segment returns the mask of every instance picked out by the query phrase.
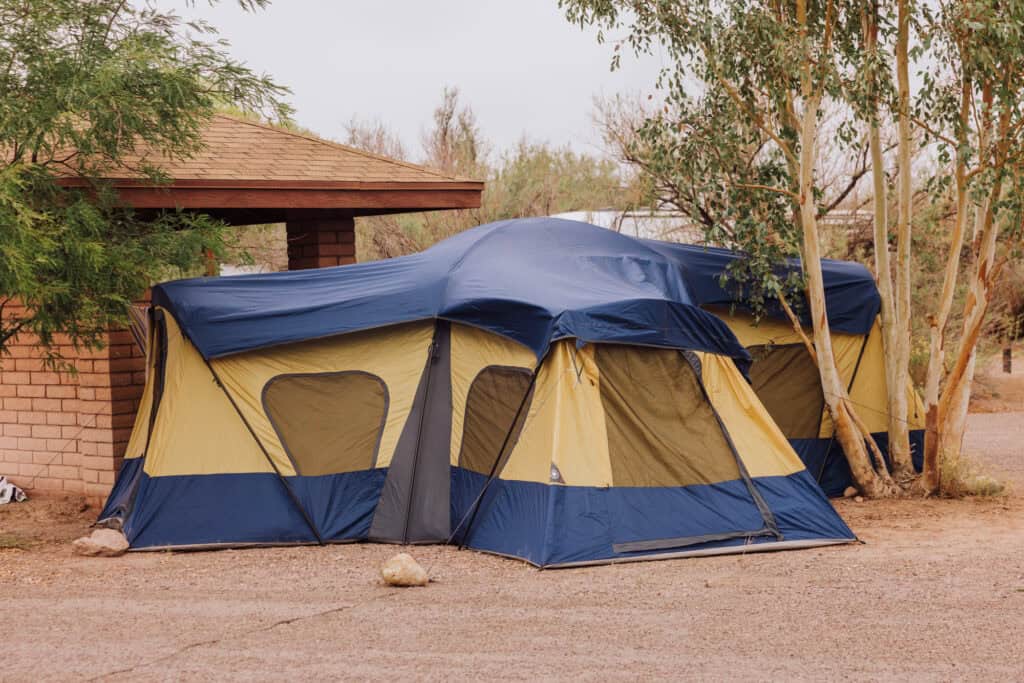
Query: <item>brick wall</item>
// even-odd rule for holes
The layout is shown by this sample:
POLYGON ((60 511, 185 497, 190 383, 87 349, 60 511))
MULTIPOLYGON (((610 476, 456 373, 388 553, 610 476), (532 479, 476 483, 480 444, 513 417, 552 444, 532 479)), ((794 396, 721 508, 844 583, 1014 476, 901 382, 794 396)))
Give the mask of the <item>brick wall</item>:
POLYGON ((64 493, 84 494, 93 502, 101 502, 109 492, 121 462, 145 381, 145 361, 127 330, 108 333, 108 347, 98 351, 79 353, 64 340, 58 339, 58 351, 79 370, 76 374, 56 372, 45 367, 35 337, 21 333, 9 346, 9 355, 0 361, 0 473, 31 494, 64 493))
MULTIPOLYGON (((81 461, 78 445, 80 433, 78 407, 78 378, 70 375, 61 375, 45 368, 33 337, 22 334, 9 347, 9 356, 3 358, 0 370, 0 395, 2 402, 0 413, 0 472, 18 485, 30 491, 84 493, 85 487, 80 473, 81 461)), ((58 346, 64 355, 73 354, 71 346, 58 346)))

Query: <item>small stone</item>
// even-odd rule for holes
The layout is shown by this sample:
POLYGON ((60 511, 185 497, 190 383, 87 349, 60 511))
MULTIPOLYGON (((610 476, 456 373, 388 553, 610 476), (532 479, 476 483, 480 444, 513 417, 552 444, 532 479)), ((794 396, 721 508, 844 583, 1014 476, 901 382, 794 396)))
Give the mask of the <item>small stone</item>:
POLYGON ((425 586, 429 580, 427 573, 409 553, 399 553, 383 563, 380 570, 382 578, 388 585, 404 587, 419 586, 425 586))
POLYGON ((91 535, 77 539, 72 543, 73 553, 86 556, 115 557, 122 555, 129 549, 129 543, 122 532, 111 529, 103 528, 94 530, 91 535))
POLYGON ((862 503, 864 500, 864 498, 862 496, 858 495, 854 497, 854 501, 858 503, 862 503))
POLYGON ((843 493, 843 498, 851 498, 857 496, 859 492, 856 488, 852 486, 848 486, 843 493))

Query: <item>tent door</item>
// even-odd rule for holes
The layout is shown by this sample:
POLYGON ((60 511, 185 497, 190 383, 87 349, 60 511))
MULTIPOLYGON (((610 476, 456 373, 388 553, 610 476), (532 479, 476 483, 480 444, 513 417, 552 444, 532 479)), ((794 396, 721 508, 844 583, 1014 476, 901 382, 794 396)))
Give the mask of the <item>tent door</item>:
POLYGON ((611 538, 614 551, 623 553, 672 549, 729 539, 779 535, 772 514, 752 482, 703 384, 700 359, 691 352, 599 344, 596 357, 601 374, 601 398, 605 416, 613 485, 608 492, 608 508, 612 521, 611 538))
POLYGON ((398 441, 369 532, 369 540, 398 543, 433 543, 446 541, 450 532, 450 448, 452 400, 450 351, 450 323, 439 320, 411 411, 398 441))

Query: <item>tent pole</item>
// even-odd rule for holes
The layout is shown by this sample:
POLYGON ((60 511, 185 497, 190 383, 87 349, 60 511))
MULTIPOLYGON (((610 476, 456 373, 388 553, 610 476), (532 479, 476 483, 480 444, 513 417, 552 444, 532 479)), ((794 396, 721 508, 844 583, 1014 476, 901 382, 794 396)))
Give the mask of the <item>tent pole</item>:
POLYGON ((862 343, 847 389, 847 393, 851 392, 857 376, 872 330, 869 330, 862 343))
POLYGON ((244 415, 208 359, 203 357, 204 362, 211 373, 218 387, 222 390, 243 423, 284 487, 288 495, 302 516, 305 522, 314 535, 319 545, 325 545, 324 541, 308 513, 302 505, 295 493, 274 462, 260 439, 244 415))
POLYGON ((482 500, 487 490, 497 475, 498 467, 522 413, 526 406, 532 393, 543 362, 546 357, 546 352, 534 369, 527 389, 523 396, 512 421, 507 431, 484 485, 467 512, 463 516, 452 531, 446 543, 450 544, 468 517, 465 536, 459 546, 460 550, 465 549, 482 500))

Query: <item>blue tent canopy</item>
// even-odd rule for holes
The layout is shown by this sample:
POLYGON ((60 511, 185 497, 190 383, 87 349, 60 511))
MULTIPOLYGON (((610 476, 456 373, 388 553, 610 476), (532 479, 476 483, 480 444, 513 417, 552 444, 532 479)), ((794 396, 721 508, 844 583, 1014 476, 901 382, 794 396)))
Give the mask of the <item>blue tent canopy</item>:
MULTIPOLYGON (((732 285, 719 281, 723 271, 743 254, 723 249, 636 239, 585 223, 555 218, 530 218, 498 222, 474 228, 446 240, 421 253, 388 260, 325 269, 219 278, 200 278, 164 283, 153 288, 153 302, 169 310, 204 357, 212 358, 265 347, 410 321, 440 318, 484 328, 529 346, 540 359, 553 340, 575 337, 583 342, 618 342, 703 350, 745 360, 749 357, 724 324, 699 306, 743 304, 732 285)), ((837 331, 864 335, 870 330, 881 305, 872 275, 859 263, 822 260, 830 326, 837 331)), ((790 260, 779 272, 800 268, 799 260, 790 260)), ((783 317, 782 311, 769 309, 768 314, 783 317)))
MULTIPOLYGON (((863 265, 855 262, 821 259, 827 312, 830 328, 835 331, 860 335, 869 333, 880 310, 881 302, 873 276, 863 265)), ((689 294, 700 305, 743 305, 743 296, 737 291, 736 282, 728 281, 723 285, 720 278, 730 264, 744 258, 742 253, 725 249, 647 240, 643 242, 678 263, 682 271, 689 294)), ((801 266, 800 259, 790 259, 775 270, 782 278, 790 272, 800 272, 801 266)), ((769 316, 786 319, 785 314, 776 303, 768 306, 766 311, 769 316)), ((805 324, 811 325, 805 304, 802 311, 805 324)))
POLYGON ((533 218, 499 222, 477 227, 446 240, 421 253, 382 261, 316 270, 174 281, 153 287, 153 302, 171 312, 193 344, 208 359, 254 349, 410 321, 440 318, 483 328, 525 344, 540 358, 555 339, 575 338, 583 342, 615 342, 701 350, 747 360, 749 355, 722 321, 701 309, 685 270, 670 251, 586 223, 550 218, 533 218))

